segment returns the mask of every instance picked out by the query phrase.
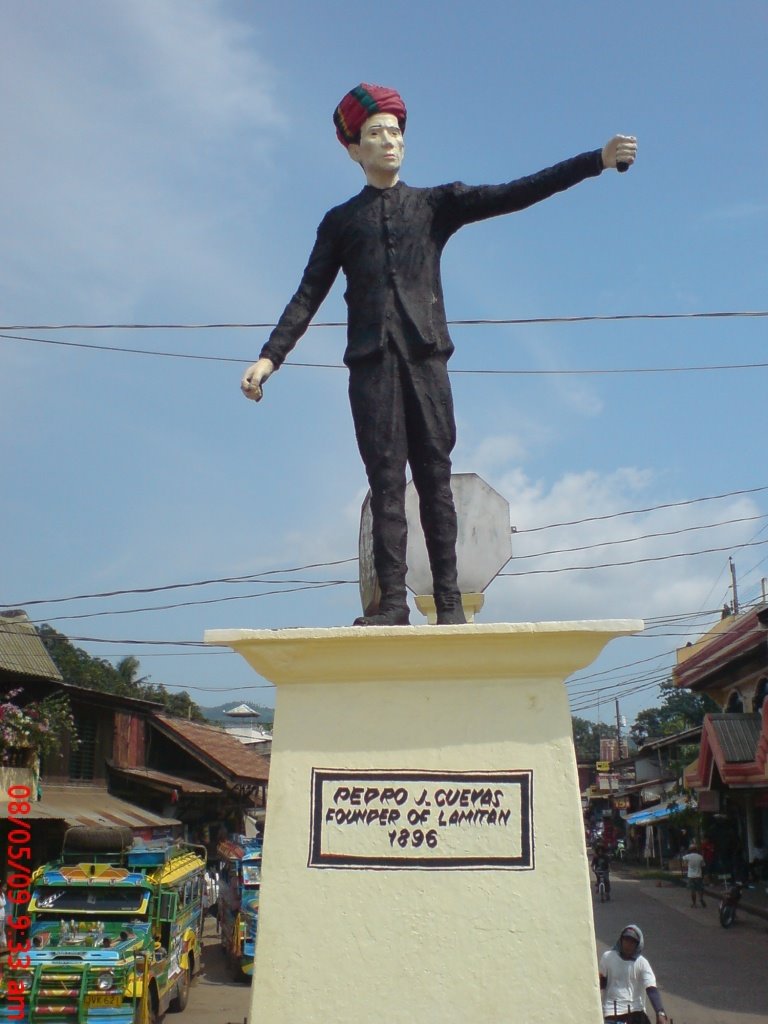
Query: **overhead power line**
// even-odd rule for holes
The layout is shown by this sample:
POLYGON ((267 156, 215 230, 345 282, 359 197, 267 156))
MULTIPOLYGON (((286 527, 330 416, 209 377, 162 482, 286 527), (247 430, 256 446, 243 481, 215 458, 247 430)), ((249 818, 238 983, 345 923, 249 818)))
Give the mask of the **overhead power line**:
POLYGON ((115 616, 169 610, 181 608, 257 599, 282 594, 318 590, 348 584, 357 584, 359 580, 347 580, 316 581, 307 585, 276 589, 254 594, 240 595, 181 602, 161 605, 136 608, 112 610, 47 617, 30 621, 34 624, 38 624, 85 619, 97 617, 115 616))
MULTIPOLYGON (((283 576, 287 573, 298 573, 313 569, 334 567, 359 561, 356 556, 347 558, 270 570, 236 576, 227 576, 191 581, 54 597, 45 599, 36 598, 12 601, 0 600, 0 608, 25 608, 45 604, 55 604, 73 601, 109 598, 139 594, 147 594, 214 585, 252 585, 267 581, 266 577, 283 576)), ((768 491, 768 485, 764 485, 669 503, 589 517, 576 520, 518 529, 515 534, 528 534, 550 529, 604 521, 631 515, 642 514, 700 503, 768 491)), ((690 555, 709 553, 722 549, 708 549, 701 552, 691 552, 690 555)), ((283 579, 279 582, 313 583, 317 581, 299 581, 283 579)), ((712 528, 739 520, 710 524, 712 528)), ((608 541, 596 546, 606 546, 620 542, 608 541)), ((530 571, 522 574, 506 573, 501 575, 529 575, 530 571)), ((687 528, 693 530, 710 528, 702 526, 687 528)), ((748 545, 736 545, 723 550, 729 550, 748 545)), ((627 542, 646 538, 628 538, 627 542)), ((648 534, 648 538, 661 535, 648 534)), ((631 563, 608 563, 623 565, 631 563)), ((662 559, 674 556, 659 556, 662 559)), ((556 570, 542 570, 549 573, 556 570)), ((577 566, 573 569, 587 568, 577 566)), ((585 549, 593 546, 588 544, 585 549)))
POLYGON ((707 554, 744 549, 768 544, 768 539, 763 541, 735 544, 723 547, 710 548, 691 552, 679 552, 656 556, 652 556, 611 563, 601 563, 590 565, 583 565, 570 566, 547 569, 530 569, 517 572, 500 572, 498 576, 513 577, 591 570, 615 567, 622 567, 681 558, 694 557, 707 554))
MULTIPOLYGON (((571 713, 581 712, 594 709, 605 703, 607 694, 603 695, 585 703, 571 704, 570 709, 571 713)), ((628 690, 610 694, 611 699, 617 697, 625 698, 650 689, 658 687, 658 683, 654 682, 642 685, 628 690)))
POLYGON ((758 487, 717 494, 641 508, 606 514, 602 516, 593 516, 575 520, 553 523, 535 527, 518 528, 516 533, 532 533, 544 530, 612 519, 620 517, 640 514, 705 502, 756 493, 768 490, 768 484, 758 487))
MULTIPOLYGON (((498 369, 450 368, 449 375, 522 376, 562 376, 617 375, 731 371, 764 369, 768 368, 768 362, 743 363, 660 367, 540 369, 498 369)), ((0 333, 0 337, 9 340, 94 351, 194 361, 247 364, 253 361, 253 356, 216 356, 184 352, 174 352, 133 348, 122 346, 110 346, 0 333)), ((347 371, 347 367, 342 363, 301 362, 287 359, 283 365, 295 368, 347 371)))
POLYGON ((717 523, 692 526, 675 530, 650 533, 627 538, 601 541, 586 545, 552 549, 538 552, 518 554, 514 559, 543 557, 558 554, 570 553, 626 544, 653 539, 675 536, 687 533, 711 529, 717 529, 724 526, 753 521, 766 518, 765 514, 722 521, 717 523))
MULTIPOLYGON (((588 315, 515 318, 480 318, 448 320, 448 325, 530 325, 541 324, 659 320, 737 318, 753 318, 768 317, 768 311, 698 311, 683 313, 594 314, 588 315)), ((37 330, 187 330, 231 329, 271 329, 277 325, 272 322, 223 322, 219 323, 109 323, 103 324, 87 323, 0 325, 0 331, 37 330)), ((346 321, 313 321, 310 328, 346 327, 346 321)))
MULTIPOLYGON (((32 620, 33 624, 68 621, 116 615, 124 615, 258 599, 282 594, 316 590, 345 585, 354 585, 360 583, 355 579, 318 580, 281 580, 296 585, 255 593, 176 602, 167 604, 125 609, 111 609, 99 611, 50 616, 32 620)), ((620 566, 626 566, 722 551, 730 551, 752 546, 768 544, 768 539, 763 541, 732 545, 725 548, 713 548, 695 552, 687 552, 633 559, 628 561, 586 566, 573 566, 548 569, 531 569, 520 572, 500 572, 498 576, 524 576, 620 566)), ((652 534, 645 537, 631 538, 621 541, 602 542, 597 544, 517 556, 516 560, 604 547, 614 544, 623 544, 669 534, 652 534)), ((658 623, 655 628, 674 623, 671 618, 658 623)), ((256 578, 238 582, 267 583, 256 578)), ((690 530, 712 528, 725 524, 714 524, 710 527, 695 527, 690 530)), ((151 589, 157 590, 170 590, 172 586, 151 589)), ((189 587, 195 584, 182 584, 178 587, 189 587)), ((690 532, 683 529, 672 534, 690 532)), ((674 636, 680 633, 656 634, 674 636)))
POLYGON ((298 567, 266 570, 262 572, 229 577, 212 578, 196 581, 92 593, 82 594, 72 596, 3 603, 4 607, 26 607, 42 604, 50 604, 81 600, 103 598, 136 594, 146 594, 178 589, 192 588, 217 584, 254 584, 264 577, 303 571, 316 568, 326 568, 357 561, 356 556, 338 560, 306 564, 298 567))

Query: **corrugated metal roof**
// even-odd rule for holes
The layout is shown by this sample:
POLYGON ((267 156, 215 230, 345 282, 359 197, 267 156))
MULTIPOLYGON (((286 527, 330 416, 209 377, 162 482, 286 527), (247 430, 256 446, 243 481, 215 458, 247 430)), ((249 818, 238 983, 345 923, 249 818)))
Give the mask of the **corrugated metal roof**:
POLYGON ((222 728, 170 717, 162 714, 156 714, 149 717, 150 724, 174 739, 177 743, 208 764, 215 772, 231 783, 250 784, 266 782, 269 776, 269 761, 251 751, 236 738, 230 735, 222 728))
POLYGON ((692 742, 699 738, 703 727, 699 725, 685 730, 680 731, 671 735, 647 740, 639 749, 639 753, 648 750, 654 750, 692 742))
POLYGON ((240 716, 261 718, 260 713, 245 703, 241 703, 241 704, 224 712, 225 715, 240 717, 240 716))
POLYGON ((71 826, 78 825, 102 826, 109 825, 125 825, 134 829, 176 825, 180 824, 179 820, 161 816, 113 796, 98 786, 57 786, 43 785, 42 800, 30 803, 30 812, 24 815, 25 819, 61 820, 71 826))
POLYGON ((729 714, 711 714, 709 718, 715 733, 726 763, 741 763, 754 761, 761 733, 761 713, 751 713, 729 714))
POLYGON ((21 611, 6 611, 0 617, 0 669, 8 672, 62 682, 63 678, 59 670, 53 661, 25 612, 21 611))

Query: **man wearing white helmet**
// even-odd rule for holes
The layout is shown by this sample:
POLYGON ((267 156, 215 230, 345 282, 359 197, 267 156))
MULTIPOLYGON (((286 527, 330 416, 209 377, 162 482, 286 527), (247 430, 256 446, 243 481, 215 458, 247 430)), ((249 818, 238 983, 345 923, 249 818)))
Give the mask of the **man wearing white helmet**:
POLYGON ((657 1024, 667 1024, 667 1016, 664 1010, 654 973, 648 960, 643 956, 644 940, 642 932, 637 925, 631 924, 624 928, 613 948, 603 953, 599 965, 600 983, 603 999, 603 1014, 605 1022, 622 1022, 626 1024, 651 1024, 645 1010, 645 1000, 646 994, 655 1012, 657 1024))

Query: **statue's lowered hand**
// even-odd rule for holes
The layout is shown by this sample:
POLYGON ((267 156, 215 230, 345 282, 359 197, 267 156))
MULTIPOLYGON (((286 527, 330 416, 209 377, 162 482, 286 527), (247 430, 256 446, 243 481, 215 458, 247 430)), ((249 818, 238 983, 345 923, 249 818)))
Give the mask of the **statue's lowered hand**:
POLYGON ((257 402, 263 398, 263 389, 260 383, 254 381, 249 383, 244 383, 240 386, 246 398, 250 399, 257 402))
POLYGON ((263 398, 263 385, 274 370, 274 365, 269 358, 261 358, 247 369, 241 380, 241 390, 245 397, 257 402, 263 398))

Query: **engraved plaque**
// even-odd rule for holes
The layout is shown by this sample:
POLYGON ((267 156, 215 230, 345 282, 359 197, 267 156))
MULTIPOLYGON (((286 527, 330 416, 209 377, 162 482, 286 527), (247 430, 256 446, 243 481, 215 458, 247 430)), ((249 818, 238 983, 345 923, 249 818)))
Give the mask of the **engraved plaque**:
POLYGON ((528 770, 483 772, 381 771, 351 771, 315 768, 312 772, 309 867, 367 869, 498 869, 529 870, 534 868, 532 771, 528 770))

